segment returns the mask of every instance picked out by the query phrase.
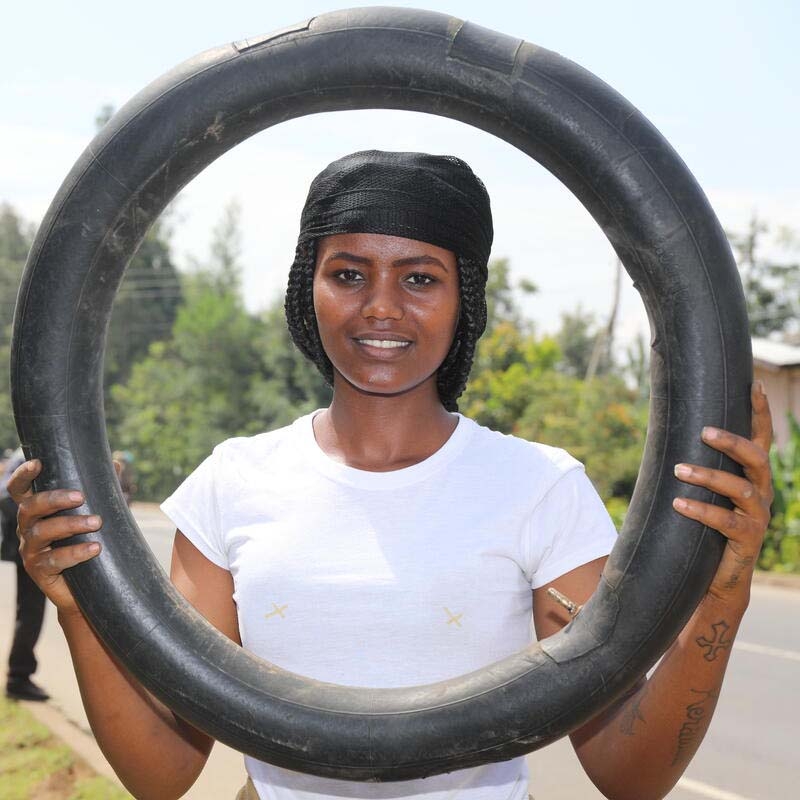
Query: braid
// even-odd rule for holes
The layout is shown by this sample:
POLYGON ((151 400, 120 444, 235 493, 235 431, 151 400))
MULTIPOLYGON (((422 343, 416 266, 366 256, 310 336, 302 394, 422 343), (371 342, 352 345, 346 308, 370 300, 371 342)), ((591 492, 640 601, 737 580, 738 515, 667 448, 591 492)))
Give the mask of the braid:
POLYGON ((487 310, 485 289, 488 273, 486 265, 458 255, 457 260, 461 299, 459 320, 451 348, 438 371, 437 386, 441 401, 448 411, 458 411, 457 400, 465 388, 472 365, 477 342, 485 329, 487 318, 487 310))
POLYGON ((295 259, 290 269, 284 308, 291 338, 300 351, 316 366, 328 385, 333 386, 333 367, 322 346, 317 325, 313 302, 313 280, 316 263, 316 244, 314 240, 299 242, 296 249, 295 259))
MULTIPOLYGON (((465 388, 473 361, 476 345, 486 326, 487 312, 485 289, 488 274, 486 265, 458 255, 457 260, 460 291, 460 314, 452 345, 437 373, 437 388, 441 402, 448 411, 458 411, 457 400, 465 388)), ((316 262, 316 240, 298 242, 294 261, 290 269, 284 308, 291 338, 300 351, 316 366, 328 385, 333 385, 333 367, 322 346, 315 317, 313 301, 313 280, 316 262)))

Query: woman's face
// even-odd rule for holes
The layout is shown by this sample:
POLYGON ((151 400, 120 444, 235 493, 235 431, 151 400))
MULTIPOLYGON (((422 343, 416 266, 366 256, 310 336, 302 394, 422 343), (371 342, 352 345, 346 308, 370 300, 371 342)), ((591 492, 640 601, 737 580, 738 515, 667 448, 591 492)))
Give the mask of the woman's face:
POLYGON ((389 235, 352 233, 332 235, 319 239, 313 286, 314 307, 322 345, 335 370, 335 383, 342 378, 361 391, 382 394, 400 394, 430 382, 435 393, 435 374, 450 349, 458 319, 460 297, 456 258, 451 251, 419 241, 389 235))

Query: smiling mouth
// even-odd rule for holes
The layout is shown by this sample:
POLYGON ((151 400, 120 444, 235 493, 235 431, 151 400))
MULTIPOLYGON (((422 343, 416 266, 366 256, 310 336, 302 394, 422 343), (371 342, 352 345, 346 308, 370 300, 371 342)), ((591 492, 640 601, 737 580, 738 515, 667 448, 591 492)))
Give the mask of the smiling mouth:
POLYGON ((412 343, 408 341, 403 341, 379 339, 360 339, 358 338, 354 340, 360 344, 385 349, 392 349, 403 348, 408 346, 412 343))

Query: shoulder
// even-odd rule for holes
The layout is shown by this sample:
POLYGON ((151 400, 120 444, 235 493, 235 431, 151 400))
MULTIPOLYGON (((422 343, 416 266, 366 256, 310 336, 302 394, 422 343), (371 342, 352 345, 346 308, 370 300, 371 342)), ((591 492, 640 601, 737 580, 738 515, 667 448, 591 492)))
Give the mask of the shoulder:
POLYGON ((310 423, 309 419, 311 415, 304 415, 289 425, 269 431, 250 436, 234 437, 223 441, 214 448, 208 460, 216 471, 223 471, 229 479, 239 473, 251 474, 255 471, 280 469, 295 461, 301 449, 305 429, 310 423))
POLYGON ((481 425, 467 417, 462 417, 463 421, 473 429, 466 457, 476 464, 481 464, 485 475, 498 475, 511 486, 521 485, 529 491, 535 488, 535 493, 541 497, 565 476, 576 471, 583 472, 583 464, 564 449, 530 441, 511 434, 505 434, 481 425))

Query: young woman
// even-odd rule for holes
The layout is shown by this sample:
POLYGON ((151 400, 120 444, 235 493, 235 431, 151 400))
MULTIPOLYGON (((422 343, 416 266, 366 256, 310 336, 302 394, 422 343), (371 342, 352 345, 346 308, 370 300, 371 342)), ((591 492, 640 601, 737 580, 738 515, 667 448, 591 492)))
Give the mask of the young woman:
MULTIPOLYGON (((456 412, 486 316, 485 287, 492 229, 488 195, 467 165, 452 157, 369 151, 335 161, 314 180, 306 203, 286 300, 287 321, 295 342, 334 386, 331 404, 278 431, 221 443, 163 506, 177 526, 170 576, 180 591, 218 629, 268 661, 319 680, 378 687, 420 684, 452 677, 500 659, 529 643, 532 622, 539 639, 555 633, 569 618, 545 593, 552 586, 582 604, 595 587, 616 533, 580 465, 562 451, 489 431, 456 412)), ((698 436, 742 465, 746 476, 676 464, 678 478, 732 499, 734 511, 676 497, 676 511, 721 531, 729 543, 706 597, 652 676, 609 710, 572 734, 572 742, 587 773, 608 798, 639 800, 663 797, 682 773, 700 743, 712 715, 737 627, 748 604, 751 577, 768 519, 772 488, 767 455, 772 429, 766 398, 758 385, 753 389, 753 439, 706 427, 698 436)), ((98 741, 123 782, 137 798, 180 798, 202 770, 213 741, 178 718, 135 682, 97 640, 60 575, 64 569, 98 555, 99 544, 51 548, 54 541, 102 526, 100 518, 50 515, 83 502, 75 491, 31 492, 42 465, 32 460, 16 471, 9 488, 19 504, 21 551, 27 571, 55 604, 69 644, 89 718, 98 741)), ((407 798, 481 800, 523 800, 529 782, 523 758, 414 781, 372 784, 322 779, 285 770, 247 758, 248 784, 239 797, 284 800, 335 798, 407 798)))

